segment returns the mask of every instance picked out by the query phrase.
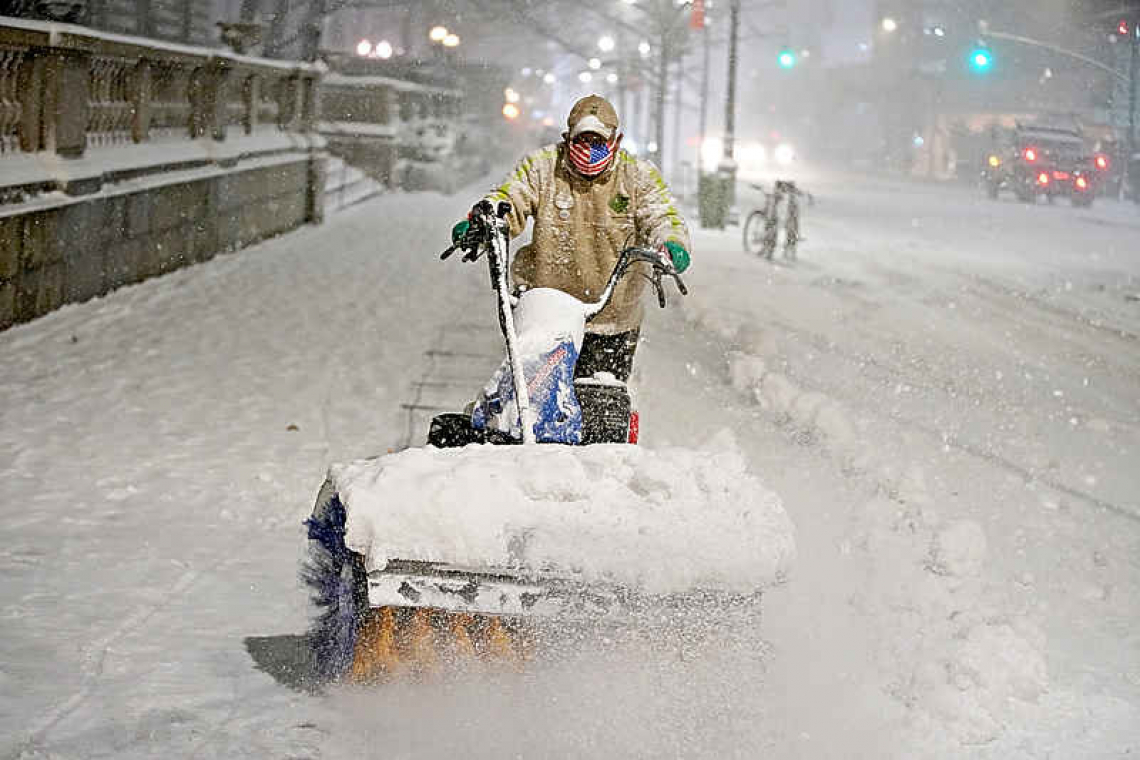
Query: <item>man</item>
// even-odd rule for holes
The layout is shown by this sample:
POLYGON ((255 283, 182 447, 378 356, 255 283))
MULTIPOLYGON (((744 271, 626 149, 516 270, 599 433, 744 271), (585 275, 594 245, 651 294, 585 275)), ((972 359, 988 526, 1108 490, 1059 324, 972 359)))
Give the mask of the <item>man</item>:
MULTIPOLYGON (((622 249, 631 245, 653 246, 669 257, 679 273, 689 267, 689 233, 659 172, 653 165, 620 149, 622 135, 616 111, 605 98, 592 94, 579 100, 570 112, 562 142, 546 147, 523 158, 501 186, 484 199, 493 202, 508 201, 512 207, 508 217, 512 238, 524 233, 528 217, 534 219, 532 242, 518 251, 511 272, 515 288, 548 287, 563 291, 587 302, 599 298, 622 249)), ((624 381, 629 379, 642 321, 645 277, 627 276, 620 282, 608 307, 588 324, 575 375, 587 377, 604 370, 624 381)), ((452 231, 453 242, 462 239, 470 224, 462 220, 452 231)))

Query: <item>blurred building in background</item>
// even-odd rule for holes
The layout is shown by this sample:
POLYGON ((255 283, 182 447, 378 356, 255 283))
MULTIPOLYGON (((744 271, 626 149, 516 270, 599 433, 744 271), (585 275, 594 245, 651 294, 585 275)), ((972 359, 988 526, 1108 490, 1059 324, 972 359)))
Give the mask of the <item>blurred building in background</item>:
POLYGON ((996 129, 1028 121, 1083 129, 1092 143, 1111 140, 1111 104, 1121 102, 1127 87, 1110 69, 1128 70, 1114 50, 1111 30, 1098 15, 1104 12, 1091 0, 1047 0, 1029 3, 1011 3, 988 0, 877 0, 869 38, 870 62, 860 71, 840 75, 841 81, 865 80, 847 91, 865 98, 859 105, 874 117, 882 137, 878 158, 887 166, 919 175, 943 178, 975 176, 996 129))

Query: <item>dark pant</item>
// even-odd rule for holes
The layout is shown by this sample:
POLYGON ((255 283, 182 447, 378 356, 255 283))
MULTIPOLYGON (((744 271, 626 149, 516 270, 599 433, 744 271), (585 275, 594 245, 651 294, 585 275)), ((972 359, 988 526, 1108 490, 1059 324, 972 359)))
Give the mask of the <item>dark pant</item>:
POLYGON ((575 377, 589 377, 598 372, 609 372, 623 382, 628 381, 632 369, 633 361, 639 338, 639 329, 627 332, 609 335, 586 332, 575 371, 575 377))

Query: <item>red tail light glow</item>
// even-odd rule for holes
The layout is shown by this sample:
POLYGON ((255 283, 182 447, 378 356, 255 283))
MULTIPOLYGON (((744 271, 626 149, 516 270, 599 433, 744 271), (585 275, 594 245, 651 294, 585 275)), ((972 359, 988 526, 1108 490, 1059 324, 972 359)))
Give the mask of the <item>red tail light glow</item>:
POLYGON ((1038 157, 1038 153, 1036 149, 1037 148, 1029 147, 1023 151, 1023 157, 1027 162, 1032 163, 1036 161, 1038 157))
POLYGON ((1075 184, 1078 189, 1082 190, 1086 190, 1088 187, 1088 181, 1083 177, 1077 177, 1075 184))
POLYGON ((1108 157, 1102 154, 1097 154, 1094 160, 1096 167, 1101 170, 1107 170, 1110 163, 1108 157))
POLYGON ((1048 173, 1042 172, 1037 175, 1037 180, 1038 184, 1044 186, 1049 184, 1050 180, 1048 173))

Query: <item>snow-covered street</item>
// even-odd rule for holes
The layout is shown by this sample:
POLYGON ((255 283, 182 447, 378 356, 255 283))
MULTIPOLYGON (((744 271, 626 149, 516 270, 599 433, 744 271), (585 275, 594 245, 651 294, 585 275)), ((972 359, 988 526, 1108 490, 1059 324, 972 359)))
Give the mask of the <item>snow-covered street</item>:
POLYGON ((629 650, 590 652, 526 674, 490 674, 436 683, 313 692, 301 680, 308 602, 296 574, 306 543, 302 526, 329 464, 422 444, 431 414, 461 408, 500 362, 501 343, 484 270, 435 255, 485 182, 453 196, 396 194, 375 198, 308 228, 0 332, 0 758, 283 757, 435 757, 1112 758, 1140 753, 1140 216, 1134 205, 1103 202, 1088 210, 990 201, 973 188, 851 176, 804 174, 817 203, 805 209, 799 262, 770 264, 741 251, 740 229, 695 232, 689 297, 648 319, 635 371, 644 446, 740 449, 753 475, 781 498, 795 524, 799 555, 788 582, 765 595, 761 653, 730 646, 688 662, 629 650))

